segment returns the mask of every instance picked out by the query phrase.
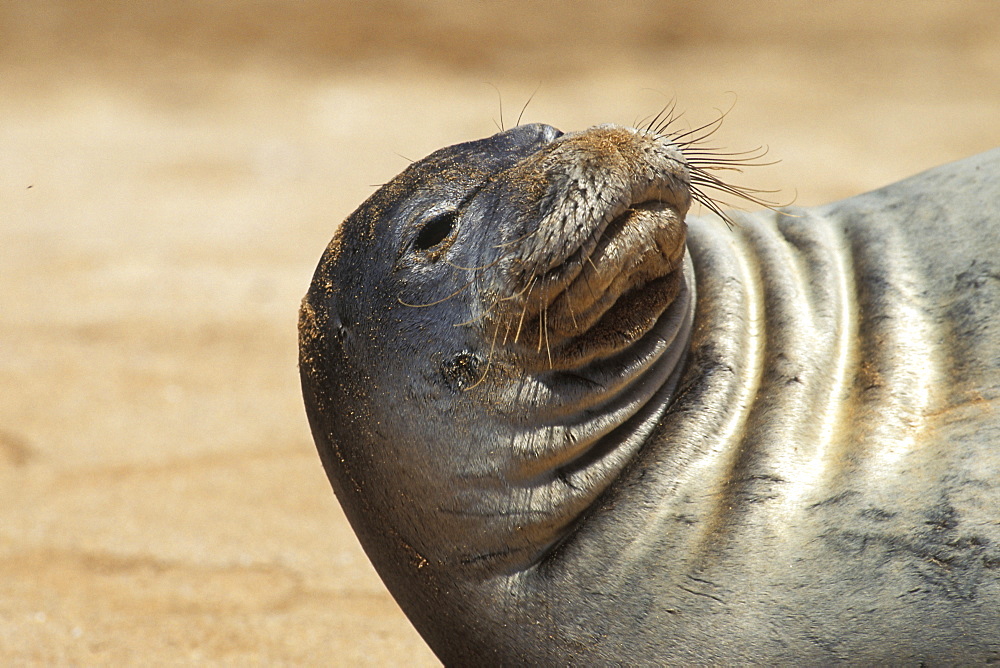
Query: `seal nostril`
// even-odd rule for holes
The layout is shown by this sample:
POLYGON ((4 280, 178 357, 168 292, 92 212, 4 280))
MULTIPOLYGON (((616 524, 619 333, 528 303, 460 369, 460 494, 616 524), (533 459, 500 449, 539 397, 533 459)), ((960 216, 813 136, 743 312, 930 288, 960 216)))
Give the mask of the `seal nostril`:
POLYGON ((425 222, 423 226, 418 233, 414 243, 415 248, 419 250, 428 250, 438 245, 448 237, 454 226, 456 212, 446 212, 436 216, 425 222))

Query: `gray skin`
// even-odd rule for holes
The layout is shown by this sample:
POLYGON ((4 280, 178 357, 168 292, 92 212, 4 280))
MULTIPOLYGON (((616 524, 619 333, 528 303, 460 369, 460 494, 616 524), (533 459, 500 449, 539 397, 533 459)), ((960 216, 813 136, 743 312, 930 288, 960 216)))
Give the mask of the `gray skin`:
POLYGON ((528 125, 433 153, 384 186, 347 219, 322 258, 300 313, 300 366, 307 413, 324 467, 361 543, 392 594, 437 655, 448 665, 979 663, 1000 661, 1000 160, 996 150, 861 196, 818 208, 735 216, 732 228, 718 218, 684 220, 700 173, 668 136, 609 125, 566 135, 546 125, 528 125))

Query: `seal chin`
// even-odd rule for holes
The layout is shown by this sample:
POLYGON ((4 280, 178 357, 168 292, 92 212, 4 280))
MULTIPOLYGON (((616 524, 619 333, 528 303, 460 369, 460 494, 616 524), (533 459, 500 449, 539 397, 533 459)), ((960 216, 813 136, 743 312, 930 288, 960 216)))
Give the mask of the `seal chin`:
POLYGON ((605 359, 635 344, 651 331, 677 296, 679 289, 677 270, 666 275, 654 278, 622 293, 605 293, 601 301, 612 301, 611 305, 597 317, 593 324, 576 334, 560 351, 559 359, 563 367, 577 367, 590 364, 599 359, 605 359))

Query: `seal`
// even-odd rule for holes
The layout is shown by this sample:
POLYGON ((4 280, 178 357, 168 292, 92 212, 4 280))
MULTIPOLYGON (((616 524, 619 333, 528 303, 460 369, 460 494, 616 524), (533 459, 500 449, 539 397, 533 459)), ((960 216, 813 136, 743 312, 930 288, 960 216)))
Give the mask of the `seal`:
POLYGON ((672 134, 655 122, 640 129, 606 125, 567 135, 547 125, 527 125, 434 152, 379 189, 344 222, 320 261, 300 312, 300 374, 310 428, 332 486, 372 563, 413 624, 444 663, 485 665, 983 662, 1000 659, 1000 149, 934 170, 871 193, 818 208, 690 218, 688 207, 712 188, 743 193, 712 176, 710 168, 734 166, 699 147, 700 137, 672 134))

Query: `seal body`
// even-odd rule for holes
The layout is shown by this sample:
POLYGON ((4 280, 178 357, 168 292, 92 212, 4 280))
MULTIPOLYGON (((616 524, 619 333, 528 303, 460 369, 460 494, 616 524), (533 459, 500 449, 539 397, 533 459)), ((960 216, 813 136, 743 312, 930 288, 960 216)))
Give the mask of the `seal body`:
POLYGON ((637 664, 983 662, 1000 660, 1000 150, 933 170, 886 188, 823 207, 737 216, 732 228, 718 218, 686 219, 698 167, 663 133, 605 126, 570 135, 534 124, 431 154, 377 192, 347 220, 321 261, 301 310, 300 365, 307 412, 323 463, 351 524, 390 591, 435 652, 448 664, 637 664))

